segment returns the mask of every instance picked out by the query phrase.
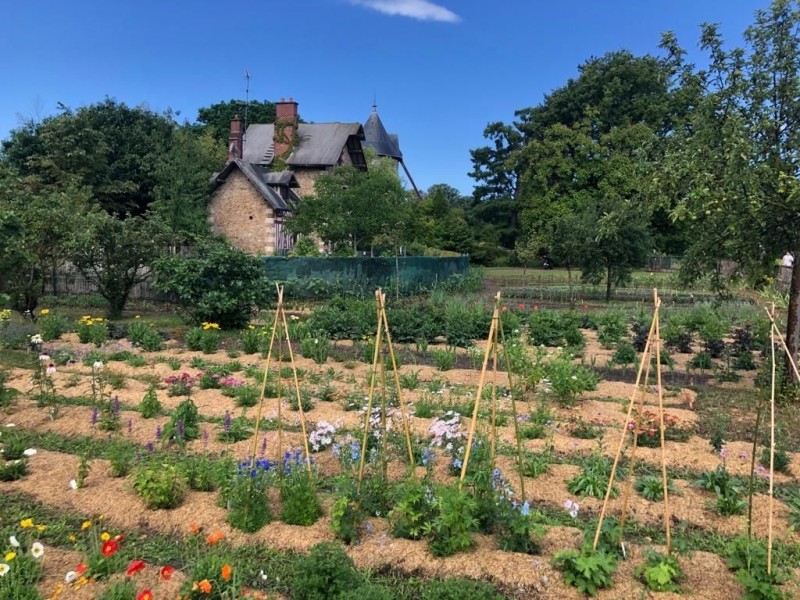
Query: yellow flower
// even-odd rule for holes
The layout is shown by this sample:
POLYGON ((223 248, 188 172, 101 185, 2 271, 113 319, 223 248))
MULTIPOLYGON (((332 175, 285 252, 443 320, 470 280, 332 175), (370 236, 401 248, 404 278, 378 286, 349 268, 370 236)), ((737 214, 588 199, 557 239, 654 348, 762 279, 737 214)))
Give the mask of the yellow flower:
POLYGON ((71 542, 76 542, 77 540, 76 536, 74 534, 70 534, 72 535, 69 535, 68 540, 71 542))
POLYGON ((46 526, 44 524, 40 524, 36 526, 36 527, 39 532, 43 532, 46 530, 46 526))
POLYGON ((4 559, 6 563, 11 562, 16 556, 16 552, 10 551, 12 552, 8 552, 5 556, 4 559))
POLYGON ((41 316, 45 316, 50 313, 49 309, 45 309, 47 308, 40 310, 40 314, 41 316))
POLYGON ((135 315, 135 319, 140 319, 141 317, 141 315, 135 315))
POLYGON ((111 536, 110 535, 108 532, 104 532, 100 534, 100 539, 104 542, 109 540, 111 536))
POLYGON ((81 528, 83 530, 85 530, 91 527, 92 526, 92 522, 88 520, 82 523, 81 528))
POLYGON ((23 528, 30 528, 34 527, 33 520, 29 518, 20 521, 20 526, 23 528))
POLYGON ((251 324, 251 325, 248 326, 248 329, 252 330, 255 329, 255 326, 251 324))

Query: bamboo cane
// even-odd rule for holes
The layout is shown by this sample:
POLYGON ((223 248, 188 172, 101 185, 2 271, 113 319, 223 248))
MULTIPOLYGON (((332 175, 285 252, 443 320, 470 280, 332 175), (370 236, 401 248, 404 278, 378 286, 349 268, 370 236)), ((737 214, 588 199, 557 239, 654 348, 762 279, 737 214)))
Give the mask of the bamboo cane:
POLYGON ((388 469, 386 455, 388 434, 387 433, 387 414, 386 391, 385 355, 385 354, 385 350, 382 356, 379 367, 380 371, 381 389, 381 426, 382 430, 381 445, 381 468, 384 479, 388 479, 388 469))
MULTIPOLYGON (((664 520, 667 550, 668 556, 671 552, 671 542, 670 511, 668 491, 668 484, 666 462, 665 433, 662 380, 661 362, 660 364, 661 352, 660 327, 658 311, 657 309, 655 314, 656 356, 656 366, 660 429, 662 480, 664 499, 664 520)), ((654 302, 658 305, 660 301, 656 290, 654 288, 654 302)))
POLYGON ((289 354, 289 358, 293 376, 296 398, 299 410, 300 416, 301 429, 303 437, 303 442, 305 453, 307 469, 310 475, 312 473, 310 452, 306 425, 305 414, 302 404, 298 376, 294 360, 294 356, 289 333, 288 325, 284 309, 281 306, 281 313, 286 340, 289 354))
POLYGON ((372 404, 374 396, 377 372, 377 365, 379 358, 379 351, 382 339, 382 330, 380 318, 380 289, 375 292, 378 305, 377 310, 378 320, 373 357, 369 392, 364 423, 364 431, 362 439, 362 444, 356 491, 360 493, 360 489, 365 465, 372 404))
POLYGON ((496 422, 497 408, 497 397, 496 393, 497 375, 497 347, 498 327, 495 327, 494 335, 491 342, 492 348, 493 369, 492 373, 491 392, 491 428, 490 451, 490 462, 492 469, 495 467, 496 454, 497 428, 496 422))
POLYGON ((775 404, 776 382, 775 332, 776 328, 774 321, 775 306, 773 302, 772 307, 771 346, 771 384, 770 407, 770 457, 769 500, 768 532, 767 567, 768 575, 772 572, 773 518, 774 500, 774 464, 775 442, 775 404))
POLYGON ((504 354, 504 358, 511 395, 512 412, 514 427, 514 431, 517 448, 517 463, 520 481, 520 491, 523 503, 526 499, 523 469, 523 447, 519 430, 518 412, 516 407, 515 390, 512 380, 512 373, 508 356, 502 320, 499 321, 500 338, 504 354))
MULTIPOLYGON (((253 468, 257 452, 257 448, 260 432, 260 424, 261 420, 267 379, 269 374, 269 369, 274 341, 277 328, 278 314, 277 308, 273 322, 271 335, 265 365, 264 378, 262 382, 260 393, 259 406, 257 412, 255 424, 255 433, 250 467, 253 468)), ((283 289, 278 285, 278 306, 281 307, 283 289)), ((278 426, 280 429, 280 421, 278 426)))
POLYGON ((649 352, 652 340, 656 320, 660 304, 660 299, 655 307, 653 320, 649 331, 647 340, 638 371, 634 391, 632 394, 624 423, 625 423, 613 464, 603 504, 601 510, 592 548, 596 550, 598 544, 602 526, 611 492, 619 461, 627 432, 627 425, 630 421, 635 401, 636 393, 638 390, 645 364, 646 357, 649 356, 649 352))
POLYGON ((500 293, 498 292, 495 297, 495 303, 484 358, 472 415, 465 452, 459 482, 459 491, 463 486, 463 482, 465 478, 477 421, 478 410, 484 386, 489 357, 492 347, 491 341, 499 319, 499 313, 500 293))
POLYGON ((411 441, 408 410, 402 392, 402 387, 400 384, 398 369, 388 324, 388 320, 385 309, 385 294, 381 294, 382 318, 383 323, 392 366, 394 383, 398 396, 403 423, 407 449, 409 457, 409 465, 414 466, 414 459, 411 441))

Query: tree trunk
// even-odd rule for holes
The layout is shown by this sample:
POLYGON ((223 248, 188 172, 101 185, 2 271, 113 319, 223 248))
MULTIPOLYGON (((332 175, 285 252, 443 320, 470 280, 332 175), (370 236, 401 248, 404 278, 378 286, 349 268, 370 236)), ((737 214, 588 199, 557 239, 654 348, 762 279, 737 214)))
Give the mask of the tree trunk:
MULTIPOLYGON (((798 347, 800 340, 800 260, 795 259, 792 269, 789 303, 788 307, 786 337, 786 341, 791 357, 796 360, 798 353, 798 347)), ((789 383, 796 382, 796 378, 788 356, 785 361, 785 382, 789 383)), ((795 250, 795 256, 800 258, 800 253, 795 250)))
POLYGON ((607 274, 606 291, 605 302, 610 304, 612 289, 612 269, 611 265, 607 265, 607 274))

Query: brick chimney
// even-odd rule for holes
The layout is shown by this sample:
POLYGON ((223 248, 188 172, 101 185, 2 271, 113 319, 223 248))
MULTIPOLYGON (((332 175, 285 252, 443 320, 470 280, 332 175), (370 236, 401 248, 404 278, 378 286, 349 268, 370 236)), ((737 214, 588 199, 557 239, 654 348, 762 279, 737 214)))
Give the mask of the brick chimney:
POLYGON ((279 157, 291 151, 295 139, 298 122, 298 103, 291 98, 288 101, 282 98, 276 105, 276 117, 273 140, 274 144, 274 156, 279 157))
POLYGON ((229 138, 228 143, 228 161, 230 161, 243 158, 243 137, 242 122, 240 117, 237 113, 231 121, 229 138))

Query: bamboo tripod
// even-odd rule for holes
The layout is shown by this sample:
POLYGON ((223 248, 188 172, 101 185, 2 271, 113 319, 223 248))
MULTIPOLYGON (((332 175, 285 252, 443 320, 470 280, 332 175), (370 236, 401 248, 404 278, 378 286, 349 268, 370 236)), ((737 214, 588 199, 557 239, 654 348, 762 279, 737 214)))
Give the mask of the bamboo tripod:
MULTIPOLYGON (((283 301, 284 288, 276 283, 277 295, 277 305, 272 325, 264 372, 255 424, 255 432, 251 457, 251 469, 254 464, 257 451, 267 382, 270 375, 270 365, 277 338, 277 364, 278 368, 277 391, 277 430, 278 434, 277 461, 280 466, 283 455, 283 436, 281 372, 283 357, 283 346, 284 340, 288 351, 292 375, 294 391, 299 411, 307 471, 312 472, 305 415, 303 409, 298 378, 283 301)), ((283 469, 279 467, 279 473, 283 474, 283 469)))
MULTIPOLYGON (((620 521, 622 530, 625 521, 632 485, 639 428, 649 376, 651 359, 655 346, 655 355, 661 454, 662 485, 664 501, 664 525, 666 538, 667 554, 671 553, 670 510, 666 467, 665 436, 661 363, 661 347, 659 317, 661 302, 657 290, 653 290, 654 313, 646 343, 637 374, 635 386, 627 410, 625 422, 613 464, 593 543, 593 549, 597 549, 617 470, 628 432, 630 431, 633 440, 629 480, 626 489, 620 521), (636 424, 630 427, 634 407, 637 403, 637 394, 639 397, 636 424), (642 372, 646 373, 642 382, 642 372)), ((621 538, 620 543, 624 555, 626 550, 621 538)))
POLYGON ((492 358, 491 398, 490 445, 490 462, 494 467, 496 452, 497 424, 497 372, 498 344, 502 343, 511 392, 512 413, 517 450, 517 456, 521 499, 525 500, 525 492, 522 459, 522 445, 519 433, 519 425, 517 417, 516 400, 511 378, 512 374, 506 350, 505 338, 500 317, 500 291, 495 296, 494 306, 478 387, 475 398, 468 435, 464 458, 462 462, 459 485, 462 489, 467 472, 471 451, 476 429, 480 404, 483 398, 483 392, 486 381, 489 359, 492 358))
POLYGON ((380 435, 381 449, 380 454, 382 477, 387 478, 386 444, 387 440, 386 363, 387 353, 391 363, 395 391, 399 401, 406 445, 411 470, 415 463, 412 448, 407 408, 402 393, 396 359, 390 333, 385 307, 385 295, 380 288, 375 292, 376 304, 377 326, 370 379, 369 394, 364 419, 364 425, 356 491, 360 492, 365 467, 373 404, 376 388, 380 379, 380 435))

